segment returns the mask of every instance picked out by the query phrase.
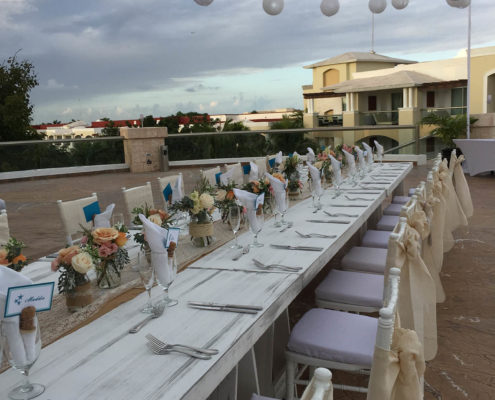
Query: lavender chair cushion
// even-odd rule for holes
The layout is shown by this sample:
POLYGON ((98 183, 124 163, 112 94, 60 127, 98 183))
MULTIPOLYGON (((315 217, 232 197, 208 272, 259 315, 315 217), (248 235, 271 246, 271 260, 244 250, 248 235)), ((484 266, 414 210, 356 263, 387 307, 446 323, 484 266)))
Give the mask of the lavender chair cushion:
POLYGON ((279 400, 274 398, 262 396, 255 394, 253 394, 251 398, 251 400, 279 400))
POLYGON ((363 237, 361 245, 364 247, 375 247, 387 249, 388 245, 389 237, 391 233, 390 231, 368 230, 363 237))
POLYGON ((388 215, 399 216, 401 212, 402 206, 402 204, 395 204, 393 203, 391 204, 383 210, 383 214, 386 215, 388 215))
POLYGON ((388 250, 383 248, 363 247, 356 246, 350 249, 350 250, 343 258, 341 262, 341 268, 344 270, 349 270, 366 272, 371 273, 384 274, 386 266, 387 252, 388 250))
POLYGON ((334 268, 320 284, 315 291, 316 298, 322 300, 331 302, 366 306, 380 308, 383 304, 384 276, 372 274, 356 272, 336 270, 334 268))
POLYGON ((411 198, 412 197, 404 196, 394 196, 392 200, 392 203, 399 204, 406 204, 411 198))
POLYGON ((411 197, 415 194, 416 190, 416 188, 410 188, 408 192, 408 196, 411 197))
POLYGON ((325 309, 315 308, 304 314, 294 327, 289 338, 288 347, 289 351, 316 358, 366 367, 371 367, 376 336, 377 326, 377 319, 371 317, 325 309))
POLYGON ((400 218, 399 216, 391 215, 383 215, 381 219, 378 221, 377 225, 377 229, 383 231, 393 231, 400 218))

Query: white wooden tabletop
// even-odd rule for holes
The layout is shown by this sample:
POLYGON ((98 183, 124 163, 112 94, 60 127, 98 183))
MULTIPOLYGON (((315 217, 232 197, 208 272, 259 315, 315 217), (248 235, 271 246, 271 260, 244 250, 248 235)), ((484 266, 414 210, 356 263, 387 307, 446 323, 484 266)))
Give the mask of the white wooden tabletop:
MULTIPOLYGON (((179 274, 170 289, 170 296, 179 300, 179 305, 166 310, 163 316, 152 321, 135 335, 127 334, 128 329, 143 319, 144 315, 138 311, 146 301, 145 292, 89 324, 43 349, 39 359, 31 369, 31 380, 45 385, 47 391, 37 398, 41 400, 84 399, 175 399, 197 400, 206 399, 300 292, 378 207, 393 187, 397 187, 412 168, 410 163, 395 163, 389 165, 402 166, 400 170, 391 167, 374 165, 373 174, 378 176, 381 171, 399 172, 380 194, 349 194, 350 197, 364 197, 372 199, 364 202, 368 207, 331 207, 335 203, 359 204, 363 201, 347 201, 342 195, 335 199, 331 190, 327 191, 322 198, 323 210, 359 215, 355 218, 339 217, 334 219, 351 220, 347 225, 308 223, 306 219, 332 219, 321 212, 312 213, 310 198, 289 209, 286 219, 294 223, 293 227, 282 233, 267 220, 259 237, 266 247, 252 250, 237 261, 231 260, 235 252, 228 248, 228 243, 195 263, 179 274), (196 360, 180 354, 155 355, 148 349, 144 335, 150 333, 167 342, 217 348, 221 352, 210 360, 196 360), (258 305, 264 309, 255 315, 189 309, 186 304, 189 300, 258 305), (300 273, 268 272, 258 270, 252 263, 253 256, 265 263, 275 262, 304 268, 300 273), (325 250, 318 252, 272 249, 269 243, 320 246, 325 250), (336 239, 304 239, 297 236, 295 229, 305 233, 317 232, 337 235, 336 239)), ((0 375, 0 399, 7 399, 7 392, 19 383, 21 374, 11 369, 0 375)), ((48 262, 39 262, 30 266, 26 273, 36 281, 51 279, 48 262)), ((248 231, 238 239, 245 245, 253 239, 248 231)), ((154 299, 162 295, 160 286, 152 289, 154 299)))

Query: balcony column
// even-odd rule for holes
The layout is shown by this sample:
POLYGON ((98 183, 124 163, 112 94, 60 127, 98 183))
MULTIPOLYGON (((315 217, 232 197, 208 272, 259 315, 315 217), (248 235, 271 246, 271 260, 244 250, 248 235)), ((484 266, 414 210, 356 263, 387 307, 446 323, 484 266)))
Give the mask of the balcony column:
POLYGON ((409 99, 408 102, 408 107, 410 108, 414 108, 413 101, 413 88, 408 88, 409 93, 408 94, 409 99))
POLYGON ((314 100, 315 99, 311 98, 309 99, 308 100, 308 114, 313 114, 314 112, 314 100))
POLYGON ((303 126, 306 128, 317 128, 319 125, 318 118, 318 114, 314 112, 314 98, 309 98, 307 102, 307 110, 308 112, 303 114, 303 126))
POLYGON ((408 108, 408 90, 407 88, 403 88, 403 108, 408 108))
POLYGON ((125 159, 125 163, 129 165, 130 172, 151 172, 160 170, 160 159, 161 155, 160 146, 164 144, 165 139, 168 135, 167 127, 152 127, 136 128, 120 127, 120 136, 123 136, 125 159))
POLYGON ((349 93, 350 99, 350 111, 353 112, 355 111, 354 102, 354 93, 349 93))
MULTIPOLYGON (((350 127, 359 126, 359 111, 357 111, 355 105, 356 97, 355 93, 346 93, 346 98, 348 107, 346 112, 343 112, 343 127, 350 127)), ((349 131, 342 131, 342 142, 337 144, 342 144, 353 145, 355 142, 355 133, 353 129, 349 131)))

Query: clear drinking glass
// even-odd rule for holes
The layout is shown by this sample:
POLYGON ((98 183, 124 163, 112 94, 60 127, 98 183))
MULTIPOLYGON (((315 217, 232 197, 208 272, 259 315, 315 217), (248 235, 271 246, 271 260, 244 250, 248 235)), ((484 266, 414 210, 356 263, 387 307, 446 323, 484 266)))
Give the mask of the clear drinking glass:
POLYGON ((149 259, 150 255, 147 256, 146 251, 140 251, 138 254, 138 260, 137 265, 134 266, 134 270, 138 272, 141 279, 141 281, 147 292, 148 296, 147 304, 145 306, 140 312, 152 314, 153 312, 153 307, 151 299, 151 290, 153 286, 155 278, 154 269, 149 259))
POLYGON ((275 193, 272 193, 272 194, 268 199, 271 212, 272 213, 274 222, 273 226, 277 227, 281 227, 281 222, 278 216, 281 215, 277 202, 275 193))
POLYGON ((243 247, 238 243, 237 236, 238 235, 236 235, 240 228, 240 226, 242 215, 242 210, 240 206, 236 205, 235 206, 231 206, 229 209, 228 216, 228 220, 234 235, 234 244, 231 245, 230 248, 235 249, 240 249, 243 247))
POLYGON ((321 203, 320 198, 321 200, 321 196, 318 192, 318 189, 316 184, 315 184, 312 179, 310 182, 310 189, 311 191, 313 208, 316 210, 322 209, 321 208, 321 203))
POLYGON ((117 226, 124 225, 124 215, 121 213, 113 213, 112 216, 112 226, 117 226))
POLYGON ((35 398, 44 392, 45 388, 42 384, 30 383, 29 378, 29 370, 38 358, 41 350, 41 339, 38 321, 35 315, 34 320, 35 327, 32 331, 19 330, 19 319, 13 316, 12 321, 2 321, 0 328, 0 343, 4 356, 9 362, 13 369, 18 370, 23 376, 22 384, 8 393, 9 398, 15 400, 23 400, 35 398))
POLYGON ((253 243, 249 247, 263 247, 264 245, 258 242, 258 235, 261 231, 264 223, 264 215, 263 210, 261 207, 256 210, 248 210, 249 216, 249 221, 250 229, 254 236, 253 243))
POLYGON ((286 189, 284 196, 284 201, 282 205, 281 204, 281 209, 280 211, 282 215, 281 222, 282 225, 287 224, 288 224, 288 221, 285 220, 285 215, 287 214, 289 206, 289 195, 287 190, 286 189))
POLYGON ((163 298, 161 302, 165 304, 166 307, 174 306, 178 304, 178 300, 169 298, 169 287, 173 282, 176 276, 177 272, 177 266, 175 253, 173 257, 169 258, 167 252, 160 253, 156 252, 152 252, 151 255, 152 263, 155 273, 156 279, 158 283, 163 290, 163 298))

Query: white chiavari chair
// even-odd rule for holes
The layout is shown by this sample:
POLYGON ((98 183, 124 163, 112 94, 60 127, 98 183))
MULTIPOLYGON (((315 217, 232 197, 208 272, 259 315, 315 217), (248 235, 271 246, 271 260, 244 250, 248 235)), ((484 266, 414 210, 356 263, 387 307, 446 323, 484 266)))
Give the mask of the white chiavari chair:
POLYGON ((7 213, 5 209, 1 210, 0 211, 0 246, 5 245, 8 241, 10 237, 10 234, 8 222, 8 218, 7 213))
POLYGON ((97 194, 93 193, 90 197, 68 201, 57 200, 57 204, 66 236, 66 241, 67 245, 73 245, 74 242, 79 240, 74 240, 74 236, 81 236, 82 227, 86 229, 91 229, 93 225, 93 219, 94 215, 100 213, 100 207, 98 203, 97 194))
POLYGON ((220 167, 218 166, 213 168, 205 170, 201 170, 201 177, 202 179, 206 179, 211 186, 215 186, 218 184, 219 180, 218 180, 221 173, 220 167))
POLYGON ((177 175, 173 175, 164 177, 157 177, 160 191, 164 199, 165 209, 168 209, 168 206, 174 202, 174 201, 179 200, 183 197, 185 192, 184 187, 184 182, 182 172, 177 175))
POLYGON ((265 172, 267 171, 267 163, 266 159, 257 159, 253 161, 258 167, 258 174, 259 178, 265 176, 265 172))
POLYGON ((228 171, 233 170, 232 175, 232 181, 238 185, 238 186, 242 186, 245 180, 244 175, 244 171, 242 166, 241 163, 235 163, 237 164, 227 165, 226 163, 225 167, 226 171, 228 171))
POLYGON ((132 212, 135 208, 142 207, 146 206, 150 208, 155 208, 154 203, 151 182, 146 182, 146 185, 130 188, 122 187, 122 192, 124 200, 126 210, 128 214, 130 222, 134 217, 132 212))

